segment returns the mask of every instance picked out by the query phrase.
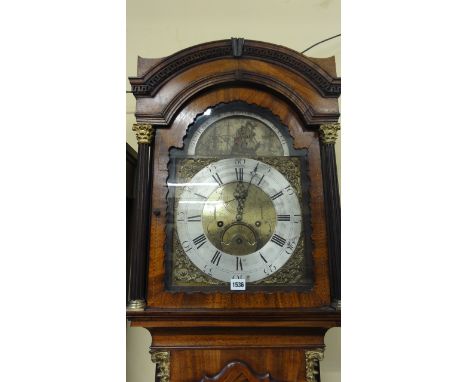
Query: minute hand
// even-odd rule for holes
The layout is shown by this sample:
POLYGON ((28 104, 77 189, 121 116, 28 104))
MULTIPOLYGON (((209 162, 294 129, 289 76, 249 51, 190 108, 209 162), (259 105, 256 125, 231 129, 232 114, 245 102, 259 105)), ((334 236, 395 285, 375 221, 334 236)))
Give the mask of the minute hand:
POLYGON ((258 167, 258 163, 257 165, 251 173, 252 175, 250 181, 246 190, 245 189, 244 202, 246 198, 247 198, 249 189, 255 176, 257 176, 257 174, 256 172, 258 167))
MULTIPOLYGON (((238 202, 238 206, 236 220, 241 221, 243 216, 243 213, 245 202, 247 198, 249 189, 252 183, 253 179, 257 174, 256 173, 258 166, 258 162, 256 166, 254 169, 251 173, 252 175, 250 180, 246 189, 243 189, 243 190, 239 197, 238 202)), ((239 183, 238 185, 242 184, 243 185, 243 183, 239 183)), ((244 188, 243 186, 241 187, 244 188)))

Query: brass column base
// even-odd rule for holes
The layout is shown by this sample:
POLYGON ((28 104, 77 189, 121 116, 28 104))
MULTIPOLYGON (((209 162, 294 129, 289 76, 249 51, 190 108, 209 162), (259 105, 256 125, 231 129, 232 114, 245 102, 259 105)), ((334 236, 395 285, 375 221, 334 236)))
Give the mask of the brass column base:
POLYGON ((333 307, 337 310, 341 310, 341 300, 334 300, 332 304, 333 307))
POLYGON ((132 311, 142 311, 145 309, 146 305, 146 301, 141 299, 137 299, 139 300, 132 300, 128 301, 127 306, 127 310, 132 311))

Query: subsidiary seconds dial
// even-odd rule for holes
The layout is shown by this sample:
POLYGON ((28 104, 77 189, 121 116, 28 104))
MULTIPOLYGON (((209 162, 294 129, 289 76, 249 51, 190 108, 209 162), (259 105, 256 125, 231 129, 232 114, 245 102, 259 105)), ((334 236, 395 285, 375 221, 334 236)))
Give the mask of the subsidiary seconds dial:
POLYGON ((176 208, 176 226, 179 240, 187 256, 201 271, 216 279, 227 282, 233 278, 244 278, 249 282, 258 281, 279 270, 287 261, 294 251, 300 238, 302 228, 301 210, 296 192, 283 175, 273 167, 258 160, 242 158, 231 158, 217 161, 199 171, 183 189, 176 208))

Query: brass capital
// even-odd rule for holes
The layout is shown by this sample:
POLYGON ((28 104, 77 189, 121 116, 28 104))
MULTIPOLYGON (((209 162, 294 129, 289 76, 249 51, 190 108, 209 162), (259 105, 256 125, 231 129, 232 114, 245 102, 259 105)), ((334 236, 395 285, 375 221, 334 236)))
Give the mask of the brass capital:
POLYGON ((317 382, 320 380, 319 375, 320 375, 319 366, 319 361, 323 360, 324 354, 324 348, 318 348, 311 350, 305 350, 306 370, 306 374, 307 382, 317 382))
POLYGON ((154 136, 154 132, 155 130, 151 124, 137 123, 135 125, 134 123, 132 130, 135 132, 138 144, 151 144, 154 136))
POLYGON ((156 376, 155 380, 159 382, 169 382, 170 376, 170 353, 167 351, 163 351, 155 350, 151 349, 150 351, 152 362, 156 363, 156 376))
POLYGON ((323 143, 326 144, 334 144, 336 141, 338 137, 338 132, 340 129, 340 123, 336 122, 337 123, 329 123, 320 125, 320 137, 323 143))

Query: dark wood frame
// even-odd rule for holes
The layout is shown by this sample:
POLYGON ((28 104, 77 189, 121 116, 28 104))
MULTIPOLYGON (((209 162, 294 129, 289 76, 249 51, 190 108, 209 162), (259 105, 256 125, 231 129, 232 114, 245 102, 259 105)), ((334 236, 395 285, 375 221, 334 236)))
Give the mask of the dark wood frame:
MULTIPOLYGON (((339 249, 339 198, 337 190, 334 150, 325 148, 319 137, 319 125, 338 121, 338 97, 340 93, 340 79, 336 77, 334 59, 312 59, 284 47, 261 42, 239 39, 232 39, 213 42, 192 47, 162 59, 139 59, 138 76, 130 79, 133 93, 137 99, 136 116, 138 122, 152 124, 156 129, 154 143, 144 151, 142 168, 151 169, 151 193, 141 193, 141 204, 151 209, 150 228, 146 228, 144 219, 135 226, 140 249, 149 244, 149 258, 145 258, 146 252, 140 251, 139 263, 149 266, 137 268, 139 285, 147 285, 144 296, 140 290, 135 297, 146 298, 147 306, 144 311, 128 311, 127 316, 134 326, 143 326, 150 330, 153 340, 151 348, 155 350, 171 350, 171 357, 186 363, 198 354, 215 359, 207 369, 200 363, 191 367, 192 379, 202 377, 204 373, 217 374, 226 364, 224 356, 237 354, 256 370, 270 372, 274 379, 288 380, 289 372, 280 370, 272 358, 297 357, 306 349, 323 347, 323 338, 327 328, 340 325, 340 312, 331 303, 341 295, 339 279, 340 254, 339 249), (164 248, 167 205, 166 201, 169 153, 171 147, 181 147, 188 127, 207 108, 234 101, 241 101, 269 109, 289 129, 295 149, 306 149, 308 154, 308 175, 310 183, 311 238, 314 244, 313 259, 315 270, 313 290, 304 292, 203 293, 167 292, 164 286, 164 248), (260 365, 258 359, 263 354, 266 358, 260 365)), ((290 368, 298 368, 295 374, 299 381, 305 379, 303 358, 291 364, 290 368)))

